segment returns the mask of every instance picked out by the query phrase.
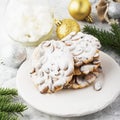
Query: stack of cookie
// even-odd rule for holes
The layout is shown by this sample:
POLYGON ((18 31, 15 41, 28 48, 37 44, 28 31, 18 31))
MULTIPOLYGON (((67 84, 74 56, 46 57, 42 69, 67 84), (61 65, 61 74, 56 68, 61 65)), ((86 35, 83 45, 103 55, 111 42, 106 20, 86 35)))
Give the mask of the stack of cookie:
POLYGON ((83 34, 82 32, 78 32, 78 33, 73 32, 70 34, 62 40, 65 44, 72 54, 74 61, 74 75, 72 79, 67 86, 64 87, 69 88, 75 88, 73 89, 83 88, 88 86, 95 81, 97 77, 101 71, 101 65, 99 57, 99 49, 101 46, 97 38, 96 38, 92 36, 87 34, 83 34))
POLYGON ((60 90, 64 88, 71 88, 75 89, 82 88, 88 86, 95 81, 98 75, 101 71, 101 66, 99 58, 99 52, 100 44, 98 40, 94 37, 90 35, 84 34, 80 32, 76 33, 72 32, 66 37, 61 41, 57 41, 53 40, 42 42, 34 51, 32 57, 32 68, 31 77, 35 85, 40 92, 41 93, 53 93, 60 90))

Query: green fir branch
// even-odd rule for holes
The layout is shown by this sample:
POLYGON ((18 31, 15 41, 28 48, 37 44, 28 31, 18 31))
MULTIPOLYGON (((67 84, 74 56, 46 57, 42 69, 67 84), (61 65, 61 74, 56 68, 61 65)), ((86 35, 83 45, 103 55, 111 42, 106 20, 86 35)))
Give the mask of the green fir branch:
POLYGON ((13 97, 14 96, 8 95, 0 95, 0 105, 2 103, 6 104, 4 103, 10 103, 12 101, 13 97))
POLYGON ((18 120, 18 117, 16 116, 14 116, 6 112, 0 112, 0 120, 18 120))
POLYGON ((1 102, 0 107, 0 111, 5 112, 18 113, 20 113, 26 110, 27 108, 27 106, 20 103, 12 103, 2 104, 1 102))
POLYGON ((120 26, 117 24, 112 24, 111 27, 112 27, 111 32, 114 33, 115 36, 120 43, 120 26))
POLYGON ((14 96, 18 95, 17 90, 15 89, 4 88, 0 88, 0 95, 10 95, 14 96))
POLYGON ((120 26, 117 24, 112 24, 111 27, 110 31, 102 30, 104 29, 99 29, 94 26, 94 27, 86 25, 83 29, 83 32, 90 34, 96 37, 100 42, 103 48, 106 49, 111 50, 119 54, 120 56, 120 26))
POLYGON ((27 106, 23 104, 16 101, 15 98, 17 97, 18 93, 16 89, 2 88, 0 88, 0 120, 18 120, 18 115, 22 115, 22 112, 26 110, 27 108, 27 106))

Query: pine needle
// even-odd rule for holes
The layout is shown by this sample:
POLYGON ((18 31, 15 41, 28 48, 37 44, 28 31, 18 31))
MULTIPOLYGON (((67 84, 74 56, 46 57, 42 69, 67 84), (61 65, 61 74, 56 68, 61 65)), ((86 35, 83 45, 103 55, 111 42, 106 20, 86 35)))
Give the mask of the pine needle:
POLYGON ((27 106, 23 104, 16 101, 15 100, 16 96, 17 98, 18 93, 16 89, 2 88, 0 88, 0 120, 18 120, 18 114, 21 115, 23 114, 21 113, 27 109, 27 106))
POLYGON ((14 96, 8 95, 0 95, 0 104, 3 103, 10 103, 12 101, 13 97, 14 96))
POLYGON ((15 89, 4 88, 0 88, 0 95, 11 95, 15 96, 18 95, 17 90, 15 89))
POLYGON ((18 117, 16 116, 14 116, 6 112, 0 112, 0 120, 18 120, 18 117))
POLYGON ((110 31, 108 31, 101 29, 96 28, 95 26, 93 27, 87 25, 83 28, 83 32, 90 34, 96 37, 100 42, 104 49, 111 50, 119 54, 120 56, 120 26, 117 24, 112 24, 111 27, 110 31))
POLYGON ((27 106, 20 103, 8 103, 6 104, 0 104, 0 111, 5 112, 18 113, 20 113, 27 109, 27 106))

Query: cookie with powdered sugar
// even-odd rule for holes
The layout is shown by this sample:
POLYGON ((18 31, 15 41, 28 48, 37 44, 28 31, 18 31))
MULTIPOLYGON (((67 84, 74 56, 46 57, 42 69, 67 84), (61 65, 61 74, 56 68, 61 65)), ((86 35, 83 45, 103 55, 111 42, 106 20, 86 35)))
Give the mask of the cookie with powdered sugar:
POLYGON ((64 88, 79 89, 80 89, 90 86, 94 81, 95 83, 95 81, 99 75, 102 71, 101 66, 99 67, 95 70, 93 72, 89 72, 89 73, 85 75, 86 74, 82 75, 74 75, 72 79, 64 88))
POLYGON ((41 94, 42 93, 50 93, 55 92, 60 90, 66 85, 70 82, 73 76, 74 68, 74 63, 72 55, 69 50, 65 45, 63 42, 59 41, 52 40, 50 41, 46 41, 41 43, 34 51, 32 58, 32 62, 33 70, 31 74, 32 79, 34 83, 37 87, 41 94))
POLYGON ((80 32, 76 33, 77 32, 73 32, 69 34, 69 35, 62 39, 62 40, 69 49, 73 56, 74 62, 75 67, 78 67, 84 64, 86 64, 92 61, 93 61, 94 57, 98 57, 96 56, 100 54, 97 54, 98 50, 101 46, 99 41, 98 40, 98 39, 91 35, 80 32))
POLYGON ((101 66, 100 56, 99 58, 99 52, 97 52, 95 56, 94 58, 93 56, 93 61, 90 62, 86 64, 80 65, 82 66, 76 67, 74 69, 74 75, 80 75, 85 74, 85 75, 96 70, 97 69, 99 69, 97 68, 101 66))

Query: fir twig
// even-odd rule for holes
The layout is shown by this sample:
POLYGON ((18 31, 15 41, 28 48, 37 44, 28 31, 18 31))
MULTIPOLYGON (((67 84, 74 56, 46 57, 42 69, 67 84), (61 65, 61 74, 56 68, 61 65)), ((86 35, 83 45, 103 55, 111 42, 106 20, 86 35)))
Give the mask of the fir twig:
POLYGON ((0 120, 18 120, 18 117, 16 116, 14 116, 6 112, 0 112, 0 120))
POLYGON ((18 95, 17 90, 15 89, 4 88, 0 88, 0 95, 11 95, 15 96, 18 95))
POLYGON ((27 106, 20 103, 8 103, 6 104, 0 104, 0 111, 8 112, 15 113, 20 113, 27 109, 27 106))
POLYGON ((12 100, 13 96, 9 95, 0 95, 0 104, 3 103, 10 103, 12 100))
POLYGON ((27 106, 21 103, 19 103, 13 99, 16 98, 18 94, 16 89, 0 88, 0 120, 18 120, 18 114, 22 115, 22 112, 26 110, 27 108, 27 106))
POLYGON ((85 32, 94 36, 99 39, 100 42, 104 49, 112 50, 119 54, 120 56, 120 26, 117 24, 112 24, 111 27, 110 31, 108 31, 101 29, 97 29, 95 26, 93 27, 87 25, 83 28, 83 32, 85 32))

